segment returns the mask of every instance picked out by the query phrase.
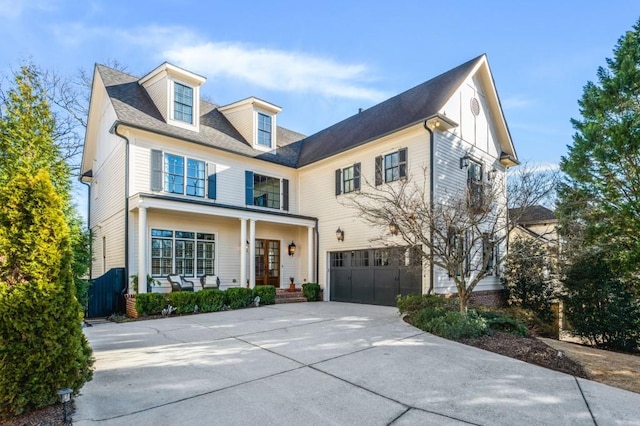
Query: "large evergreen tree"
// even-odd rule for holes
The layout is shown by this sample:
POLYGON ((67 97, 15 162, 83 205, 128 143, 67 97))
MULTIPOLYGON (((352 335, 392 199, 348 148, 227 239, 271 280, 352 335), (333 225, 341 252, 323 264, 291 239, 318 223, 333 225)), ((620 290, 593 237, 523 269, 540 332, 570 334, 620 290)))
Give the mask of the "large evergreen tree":
POLYGON ((567 178, 559 189, 560 202, 557 211, 561 224, 561 232, 572 248, 595 246, 608 253, 608 259, 617 271, 633 278, 640 270, 640 21, 620 39, 611 58, 606 60, 606 67, 600 67, 597 72, 597 82, 588 82, 579 103, 581 118, 571 120, 576 131, 567 156, 562 158, 561 167, 567 178))
POLYGON ((63 211, 63 202, 54 189, 47 171, 43 169, 34 176, 19 172, 0 191, 0 390, 0 417, 55 403, 57 399, 57 390, 68 387, 77 392, 92 375, 91 349, 81 330, 82 310, 76 298, 71 265, 72 252, 69 231, 63 211))
POLYGON ((57 389, 71 386, 76 392, 91 375, 91 351, 81 329, 82 311, 77 299, 74 275, 82 275, 82 256, 74 256, 72 247, 84 247, 86 241, 71 202, 70 172, 55 143, 55 121, 50 110, 37 72, 33 66, 24 66, 15 75, 15 85, 7 91, 0 105, 0 390, 0 415, 19 412, 55 402, 57 389))

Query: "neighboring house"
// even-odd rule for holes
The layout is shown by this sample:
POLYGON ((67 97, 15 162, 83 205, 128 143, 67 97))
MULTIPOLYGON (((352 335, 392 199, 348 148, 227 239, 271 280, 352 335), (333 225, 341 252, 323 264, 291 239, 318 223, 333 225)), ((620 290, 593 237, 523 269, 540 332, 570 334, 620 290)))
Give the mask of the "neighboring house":
MULTIPOLYGON (((394 305, 396 293, 423 293, 433 283, 436 292, 455 292, 455 286, 445 271, 432 270, 403 247, 390 248, 372 247, 370 242, 379 232, 363 223, 343 202, 345 195, 364 190, 365 182, 385 186, 396 180, 425 175, 434 199, 467 186, 473 172, 473 183, 482 185, 489 173, 504 175, 506 168, 518 163, 485 54, 308 137, 276 125, 281 108, 254 96, 222 107, 200 100, 200 89, 207 79, 166 62, 141 79, 101 65, 95 67, 82 167, 82 181, 90 183, 89 225, 94 235, 92 277, 97 277, 114 267, 125 267, 128 275, 151 276, 163 282, 159 291, 171 291, 165 277, 175 272, 193 280, 205 274, 219 276, 222 288, 241 285, 286 285, 293 276, 298 286, 304 282, 319 282, 324 289, 324 299, 394 305), (471 163, 467 168, 460 167, 463 156, 471 163)), ((476 290, 495 291, 500 289, 498 276, 483 279, 476 290)))
POLYGON ((552 270, 558 263, 558 258, 560 250, 560 244, 557 231, 558 221, 553 211, 541 205, 528 206, 523 210, 519 210, 513 209, 509 211, 510 216, 516 217, 517 222, 510 232, 509 241, 511 242, 519 238, 531 239, 537 241, 546 249, 548 256, 548 264, 552 265, 546 273, 552 274, 552 270))

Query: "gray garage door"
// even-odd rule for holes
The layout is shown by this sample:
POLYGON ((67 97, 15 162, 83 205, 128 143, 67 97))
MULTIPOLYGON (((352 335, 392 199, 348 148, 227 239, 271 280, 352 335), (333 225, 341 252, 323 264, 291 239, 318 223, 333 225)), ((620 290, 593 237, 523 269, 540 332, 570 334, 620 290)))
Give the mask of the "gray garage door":
POLYGON ((330 253, 330 288, 331 300, 335 301, 395 306, 397 294, 421 294, 421 259, 414 250, 408 248, 396 247, 394 248, 387 248, 334 252, 330 253))

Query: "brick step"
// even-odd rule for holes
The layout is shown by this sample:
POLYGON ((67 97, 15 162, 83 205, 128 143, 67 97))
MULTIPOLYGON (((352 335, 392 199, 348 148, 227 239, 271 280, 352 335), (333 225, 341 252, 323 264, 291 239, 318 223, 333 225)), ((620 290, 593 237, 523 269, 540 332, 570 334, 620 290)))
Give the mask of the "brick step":
POLYGON ((296 297, 294 298, 276 298, 275 303, 276 304, 296 303, 300 303, 307 302, 306 298, 304 297, 296 297))
POLYGON ((292 292, 287 289, 276 289, 276 296, 275 300, 276 304, 287 303, 297 303, 306 302, 306 298, 303 295, 302 290, 298 289, 292 292))

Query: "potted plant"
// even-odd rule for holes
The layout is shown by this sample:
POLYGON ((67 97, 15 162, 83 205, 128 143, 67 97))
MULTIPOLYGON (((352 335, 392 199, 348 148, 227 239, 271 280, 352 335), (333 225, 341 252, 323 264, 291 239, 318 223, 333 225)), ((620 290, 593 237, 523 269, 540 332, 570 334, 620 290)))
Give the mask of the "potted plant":
POLYGON ((290 283, 289 290, 290 292, 294 292, 296 289, 294 281, 295 281, 294 277, 292 275, 290 278, 289 276, 290 283))
MULTIPOLYGON (((160 286, 160 282, 149 275, 147 275, 147 292, 150 293, 152 292, 152 287, 157 286, 155 285, 160 286)), ((138 294, 138 274, 130 275, 132 287, 134 291, 134 293, 138 294)))

